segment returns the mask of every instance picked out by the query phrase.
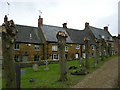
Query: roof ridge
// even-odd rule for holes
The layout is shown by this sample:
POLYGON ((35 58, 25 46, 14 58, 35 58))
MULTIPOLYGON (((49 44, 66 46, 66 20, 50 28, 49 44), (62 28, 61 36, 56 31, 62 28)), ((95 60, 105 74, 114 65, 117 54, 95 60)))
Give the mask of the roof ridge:
POLYGON ((63 27, 51 25, 43 24, 43 26, 48 26, 52 27, 63 28, 63 27))
POLYGON ((90 27, 98 29, 103 30, 103 29, 92 26, 88 26, 90 27))
POLYGON ((79 31, 83 31, 85 30, 74 29, 68 28, 70 30, 79 31))
POLYGON ((17 26, 22 26, 27 27, 38 28, 38 27, 26 25, 14 24, 17 26))

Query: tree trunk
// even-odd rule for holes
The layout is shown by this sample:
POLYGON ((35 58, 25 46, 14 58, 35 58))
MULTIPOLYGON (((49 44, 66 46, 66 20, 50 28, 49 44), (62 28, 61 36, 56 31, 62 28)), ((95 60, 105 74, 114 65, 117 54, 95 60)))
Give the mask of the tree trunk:
POLYGON ((90 45, 88 37, 87 39, 86 37, 84 41, 85 45, 85 51, 86 57, 85 66, 88 70, 89 68, 89 51, 90 45))
POLYGON ((95 53, 96 51, 96 58, 98 64, 99 62, 98 60, 99 56, 99 42, 96 42, 96 48, 95 53))
POLYGON ((67 78, 67 62, 65 58, 65 45, 66 45, 66 36, 65 35, 66 35, 64 32, 58 32, 58 34, 57 34, 57 39, 58 39, 58 50, 59 50, 59 63, 60 63, 60 78, 59 78, 59 81, 65 81, 69 79, 67 78), (63 34, 61 35, 61 34, 63 34), (65 34, 65 35, 64 35, 65 34), (62 35, 63 35, 63 36, 62 35))
POLYGON ((2 25, 2 45, 3 59, 2 69, 3 73, 3 77, 5 81, 5 84, 6 88, 16 88, 16 77, 14 65, 13 54, 13 44, 16 32, 14 27, 13 24, 14 24, 13 21, 8 21, 10 22, 6 21, 5 24, 2 25))
POLYGON ((104 40, 102 40, 104 39, 100 40, 101 46, 101 61, 104 61, 104 48, 105 48, 104 44, 104 40))

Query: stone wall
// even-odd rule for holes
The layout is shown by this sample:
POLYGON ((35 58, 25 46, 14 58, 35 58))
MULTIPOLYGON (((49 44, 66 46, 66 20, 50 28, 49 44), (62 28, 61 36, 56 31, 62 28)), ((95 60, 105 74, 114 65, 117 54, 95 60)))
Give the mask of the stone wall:
MULTIPOLYGON (((31 44, 30 46, 27 44, 23 43, 19 43, 19 45, 20 49, 18 50, 14 50, 14 55, 28 55, 29 62, 30 61, 34 61, 34 55, 40 55, 40 59, 43 59, 43 45, 39 45, 40 50, 36 51, 34 48, 34 44, 31 44)), ((22 61, 22 57, 21 60, 19 61, 22 61)))

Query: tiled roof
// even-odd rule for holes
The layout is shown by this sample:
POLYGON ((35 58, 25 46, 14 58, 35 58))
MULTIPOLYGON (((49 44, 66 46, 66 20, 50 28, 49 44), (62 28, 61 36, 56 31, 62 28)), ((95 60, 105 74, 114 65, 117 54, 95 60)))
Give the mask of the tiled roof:
POLYGON ((22 25, 16 25, 16 27, 18 31, 17 35, 16 36, 16 42, 32 43, 41 44, 43 43, 42 37, 40 33, 41 32, 39 32, 37 27, 26 26, 22 25))
MULTIPOLYGON (((42 24, 41 29, 44 35, 47 42, 56 42, 58 41, 56 37, 57 32, 62 31, 68 34, 68 38, 66 39, 66 43, 84 44, 84 38, 87 37, 90 39, 90 44, 95 44, 94 40, 95 38, 100 39, 101 39, 101 35, 102 37, 103 35, 105 40, 113 41, 112 36, 109 32, 103 29, 100 29, 95 27, 89 26, 89 30, 90 29, 92 33, 90 33, 86 30, 81 30, 66 28, 66 29, 62 27, 47 25, 43 25, 42 24)), ((16 25, 16 27, 18 30, 18 32, 16 36, 16 42, 31 43, 42 44, 44 43, 42 35, 39 30, 38 27, 27 26, 23 25, 16 25)))
MULTIPOLYGON (((42 26, 41 27, 41 28, 46 39, 46 41, 51 42, 57 42, 58 41, 56 37, 57 32, 62 31, 66 33, 67 33, 65 29, 61 27, 53 26, 48 25, 44 25, 42 26)), ((66 43, 73 43, 69 35, 67 39, 66 38, 66 43)))
POLYGON ((91 30, 95 37, 95 38, 100 39, 101 39, 102 36, 104 36, 104 39, 109 41, 113 41, 112 36, 109 32, 103 29, 98 28, 90 26, 89 25, 90 30, 91 30))
POLYGON ((90 39, 90 44, 95 44, 95 43, 91 35, 89 34, 87 34, 89 33, 84 30, 80 30, 72 29, 67 29, 67 31, 71 38, 73 42, 73 43, 80 44, 84 44, 84 38, 87 37, 90 39))

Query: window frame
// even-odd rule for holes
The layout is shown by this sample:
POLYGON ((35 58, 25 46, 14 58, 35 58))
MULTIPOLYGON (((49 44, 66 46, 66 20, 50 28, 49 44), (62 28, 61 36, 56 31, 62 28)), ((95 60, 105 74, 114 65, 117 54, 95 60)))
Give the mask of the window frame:
POLYGON ((92 47, 93 52, 95 50, 95 46, 94 45, 91 45, 92 47))
POLYGON ((65 46, 65 51, 68 52, 68 46, 65 46))
POLYGON ((83 50, 85 50, 85 45, 83 45, 83 50))
POLYGON ((52 60, 59 60, 59 54, 52 54, 52 60), (57 55, 57 58, 55 58, 55 55, 57 55))
POLYGON ((58 51, 58 46, 57 45, 53 45, 52 47, 52 51, 58 51))
POLYGON ((34 45, 34 50, 36 51, 40 51, 40 46, 38 45, 34 45))
POLYGON ((14 50, 20 50, 20 47, 19 43, 15 43, 14 46, 14 50))
POLYGON ((40 61, 40 55, 34 55, 34 61, 40 61))
POLYGON ((80 45, 76 45, 76 49, 80 49, 80 45))
POLYGON ((86 53, 83 53, 83 58, 86 58, 86 53))
POLYGON ((15 62, 19 62, 20 60, 19 59, 19 55, 14 55, 14 60, 15 62))

